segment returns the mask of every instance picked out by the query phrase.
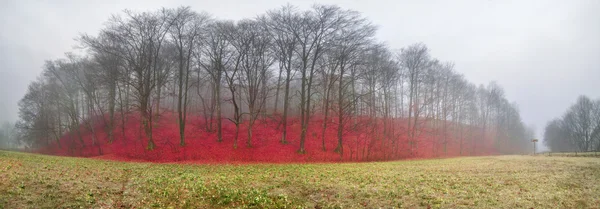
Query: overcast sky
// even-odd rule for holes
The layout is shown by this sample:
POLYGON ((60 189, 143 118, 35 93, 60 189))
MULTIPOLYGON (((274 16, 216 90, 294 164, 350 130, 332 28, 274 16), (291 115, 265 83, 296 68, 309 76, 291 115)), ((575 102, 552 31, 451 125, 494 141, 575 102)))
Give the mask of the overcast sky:
MULTIPOLYGON (((412 1, 392 0, 386 1, 329 0, 318 2, 325 4, 336 4, 344 8, 359 11, 379 27, 378 39, 386 42, 393 48, 400 48, 416 42, 423 42, 430 48, 433 56, 441 60, 454 62, 457 71, 465 75, 467 79, 476 84, 485 84, 494 80, 504 87, 508 100, 518 102, 525 123, 535 126, 537 135, 541 137, 546 122, 561 115, 576 99, 577 95, 587 95, 595 99, 600 98, 600 0, 555 0, 534 1, 530 0, 467 0, 412 1)), ((220 19, 232 19, 251 18, 266 11, 289 3, 306 9, 316 1, 240 0, 205 0, 133 1, 113 0, 91 1, 69 0, 41 1, 26 0, 12 1, 0 2, 0 121, 15 121, 18 116, 17 102, 24 95, 28 84, 40 74, 44 60, 61 58, 77 44, 73 39, 79 34, 84 33, 95 35, 111 14, 118 14, 124 9, 139 11, 155 10, 164 7, 190 6, 197 11, 205 11, 220 19)))

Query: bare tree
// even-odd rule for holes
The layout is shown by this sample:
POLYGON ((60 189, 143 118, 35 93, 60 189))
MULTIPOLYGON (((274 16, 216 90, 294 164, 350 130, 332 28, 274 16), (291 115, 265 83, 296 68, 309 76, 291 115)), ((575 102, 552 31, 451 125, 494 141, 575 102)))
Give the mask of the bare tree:
POLYGON ((142 117, 142 125, 148 139, 147 149, 152 150, 155 146, 152 135, 152 110, 151 99, 152 93, 158 85, 157 80, 159 70, 159 57, 161 49, 170 25, 164 11, 154 12, 147 12, 138 14, 125 10, 126 20, 118 16, 113 16, 107 24, 107 28, 103 32, 109 36, 119 41, 120 47, 113 52, 124 59, 127 67, 131 69, 133 78, 132 82, 138 104, 138 108, 142 117))
POLYGON ((599 112, 597 103, 585 96, 580 96, 577 101, 567 112, 563 117, 563 127, 568 137, 577 147, 579 151, 592 151, 592 145, 597 141, 600 136, 600 121, 598 116, 599 112))
POLYGON ((109 143, 113 141, 114 138, 115 116, 116 101, 118 84, 119 80, 124 73, 120 70, 123 64, 119 56, 114 54, 115 50, 118 46, 118 44, 115 40, 103 33, 96 38, 85 35, 81 36, 79 39, 83 46, 89 48, 89 49, 94 61, 101 67, 98 78, 101 83, 105 83, 108 90, 108 112, 109 116, 108 127, 108 133, 109 143))
MULTIPOLYGON (((236 125, 234 140, 234 148, 237 148, 237 145, 239 133, 239 129, 242 122, 242 113, 238 101, 239 87, 242 86, 239 72, 243 68, 252 68, 249 58, 251 56, 252 42, 255 37, 252 33, 252 21, 242 21, 236 25, 232 22, 227 22, 223 26, 228 42, 232 47, 232 62, 224 72, 228 88, 231 94, 231 101, 233 105, 234 111, 233 119, 228 119, 236 125)), ((247 141, 247 146, 251 146, 250 141, 247 141)))
POLYGON ((353 11, 345 11, 337 6, 313 5, 313 12, 305 12, 299 20, 299 27, 294 28, 293 32, 299 43, 299 47, 295 50, 300 61, 301 85, 300 95, 301 127, 300 144, 299 153, 305 153, 305 141, 311 114, 311 101, 313 85, 313 80, 315 73, 316 65, 321 57, 326 46, 326 42, 330 41, 337 32, 341 29, 340 26, 346 21, 354 21, 354 26, 366 28, 366 20, 355 21, 360 18, 360 14, 353 11))
POLYGON ((5 149, 17 148, 16 147, 17 143, 18 143, 17 139, 17 135, 15 127, 15 125, 9 122, 5 121, 0 128, 0 148, 5 149))
POLYGON ((29 148, 41 147, 41 146, 50 144, 51 135, 48 117, 49 111, 48 109, 49 105, 47 102, 50 98, 46 88, 48 84, 41 78, 29 84, 26 94, 19 102, 19 115, 20 119, 15 126, 20 134, 21 141, 29 148))
POLYGON ((247 114, 249 119, 247 130, 247 147, 252 146, 252 130, 259 113, 265 108, 266 102, 266 82, 268 69, 273 64, 274 59, 269 48, 272 41, 270 35, 263 31, 259 23, 251 20, 244 20, 238 23, 237 30, 238 34, 237 39, 242 40, 237 44, 238 51, 246 51, 241 58, 241 65, 240 82, 243 88, 248 108, 247 114))
POLYGON ((321 138, 322 146, 322 150, 326 152, 325 139, 325 134, 328 126, 329 120, 330 108, 332 101, 331 99, 332 95, 332 91, 336 82, 339 77, 334 73, 338 71, 339 62, 331 52, 328 52, 327 48, 326 48, 320 65, 320 69, 323 88, 322 92, 323 94, 323 109, 322 109, 324 116, 322 126, 321 138))
POLYGON ((222 125, 221 90, 221 84, 226 67, 232 59, 231 55, 231 51, 228 47, 227 33, 226 26, 229 23, 218 21, 209 25, 207 36, 204 40, 204 46, 202 50, 203 57, 199 63, 206 71, 210 76, 212 80, 214 92, 214 101, 216 105, 217 123, 217 141, 221 142, 223 140, 222 135, 222 125))
POLYGON ((420 106, 421 104, 419 100, 420 98, 419 86, 422 81, 422 77, 426 68, 430 66, 430 56, 427 48, 423 43, 418 43, 401 50, 398 58, 401 66, 406 69, 408 78, 409 91, 408 116, 408 138, 411 149, 411 154, 414 154, 416 143, 416 134, 418 127, 418 122, 421 111, 420 106))
POLYGON ((281 120, 283 126, 282 133, 281 143, 287 144, 287 129, 290 94, 290 83, 292 79, 292 63, 295 51, 299 41, 294 32, 298 26, 299 15, 294 7, 287 5, 278 10, 269 11, 266 16, 261 19, 266 28, 269 32, 275 44, 273 48, 276 59, 279 64, 279 74, 274 108, 276 112, 277 110, 279 98, 279 89, 282 71, 285 71, 284 90, 284 97, 283 114, 281 120))
POLYGON ((198 13, 191 11, 189 7, 181 7, 174 10, 170 10, 169 21, 172 22, 172 26, 169 32, 172 42, 175 45, 176 51, 178 69, 177 78, 177 109, 179 129, 180 139, 180 145, 185 146, 185 132, 188 104, 188 91, 190 87, 189 83, 192 64, 193 53, 200 53, 195 50, 201 40, 203 31, 209 21, 208 15, 198 13))
POLYGON ((362 50, 369 46, 375 33, 376 29, 369 21, 361 17, 359 13, 352 11, 346 11, 343 16, 343 20, 338 24, 339 30, 337 30, 331 41, 333 42, 332 46, 337 59, 339 63, 338 80, 337 105, 338 127, 338 134, 337 132, 338 144, 334 151, 340 153, 340 156, 343 157, 343 133, 346 116, 348 108, 352 107, 355 101, 350 101, 346 98, 348 85, 352 83, 347 81, 354 78, 347 78, 347 71, 360 63, 359 58, 362 50))
MULTIPOLYGON (((65 104, 60 105, 65 108, 70 121, 69 125, 69 129, 76 132, 82 147, 86 147, 82 137, 79 127, 81 123, 82 116, 79 110, 80 103, 79 98, 80 91, 79 86, 76 82, 74 77, 77 73, 71 63, 64 60, 58 60, 54 62, 47 60, 44 71, 44 74, 49 80, 53 80, 58 84, 56 90, 62 92, 63 97, 54 98, 59 100, 65 104)), ((36 97, 43 99, 44 92, 40 91, 36 97)), ((41 116, 46 116, 48 113, 41 108, 41 116)))

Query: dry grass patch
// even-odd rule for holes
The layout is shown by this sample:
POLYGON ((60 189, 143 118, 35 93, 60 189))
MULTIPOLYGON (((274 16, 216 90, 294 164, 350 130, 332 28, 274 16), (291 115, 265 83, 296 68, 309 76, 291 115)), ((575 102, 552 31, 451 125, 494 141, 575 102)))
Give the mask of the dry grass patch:
POLYGON ((77 158, 58 157, 1 151, 0 156, 0 208, 209 208, 380 208, 582 208, 592 208, 600 205, 600 158, 524 156, 466 157, 461 158, 371 163, 258 165, 198 165, 126 163, 77 158))

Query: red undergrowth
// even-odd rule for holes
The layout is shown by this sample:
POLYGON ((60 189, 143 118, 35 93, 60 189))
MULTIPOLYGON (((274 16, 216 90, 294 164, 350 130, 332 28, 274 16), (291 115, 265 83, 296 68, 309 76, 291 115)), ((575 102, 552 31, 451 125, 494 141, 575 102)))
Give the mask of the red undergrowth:
POLYGON ((288 123, 288 144, 280 144, 281 130, 278 120, 271 118, 257 120, 253 129, 252 147, 246 147, 247 133, 247 124, 241 124, 237 149, 232 148, 236 125, 227 120, 223 119, 223 142, 217 142, 216 132, 205 131, 205 121, 198 116, 189 116, 186 128, 186 145, 182 147, 179 143, 179 132, 176 115, 164 112, 154 123, 153 136, 156 146, 154 150, 147 150, 147 137, 141 128, 139 116, 132 114, 126 118, 126 122, 115 124, 113 141, 109 142, 108 129, 101 117, 94 119, 94 133, 87 125, 82 125, 78 131, 72 131, 62 136, 60 140, 40 149, 39 153, 67 156, 90 157, 123 161, 154 162, 217 163, 297 163, 375 161, 416 158, 449 157, 464 155, 488 155, 496 153, 491 140, 481 140, 492 137, 481 137, 481 129, 462 126, 464 133, 462 139, 454 134, 447 134, 445 144, 434 130, 424 125, 415 141, 412 154, 406 131, 406 120, 396 119, 390 122, 394 131, 388 135, 388 141, 382 134, 382 122, 378 120, 374 121, 367 118, 358 118, 347 123, 344 129, 343 156, 333 151, 337 145, 337 125, 333 120, 329 123, 325 135, 326 151, 322 150, 321 134, 323 119, 317 116, 310 121, 305 145, 306 154, 296 153, 299 148, 300 124, 297 118, 290 119, 288 123), (376 128, 371 128, 371 123, 377 123, 376 128), (469 138, 468 133, 473 134, 469 138))

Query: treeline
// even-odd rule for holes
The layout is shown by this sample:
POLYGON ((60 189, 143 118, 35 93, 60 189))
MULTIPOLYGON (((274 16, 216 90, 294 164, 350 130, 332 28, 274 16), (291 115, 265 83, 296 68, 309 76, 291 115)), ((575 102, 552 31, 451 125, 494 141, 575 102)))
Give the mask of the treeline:
POLYGON ((586 96, 580 96, 575 103, 566 111, 562 117, 550 121, 546 126, 544 136, 544 141, 545 145, 555 152, 575 152, 600 151, 600 99, 594 101, 586 96))
MULTIPOLYGON (((233 140, 236 148, 241 124, 247 131, 242 135, 246 146, 252 146, 252 130, 256 120, 279 120, 280 142, 284 144, 292 137, 299 140, 299 153, 306 152, 304 144, 309 133, 323 142, 322 150, 332 149, 325 146, 325 129, 337 129, 337 147, 333 150, 343 155, 344 135, 359 126, 371 131, 370 136, 399 152, 414 152, 423 141, 423 133, 433 137, 428 141, 445 149, 451 139, 460 144, 461 155, 469 143, 470 154, 487 138, 493 140, 498 151, 505 153, 522 152, 528 148, 532 132, 523 125, 516 104, 507 101, 500 86, 493 82, 486 86, 472 84, 454 70, 454 64, 434 59, 427 46, 419 42, 396 51, 375 39, 376 26, 356 11, 346 10, 334 5, 316 5, 308 10, 300 10, 290 5, 271 10, 254 18, 235 21, 217 19, 205 13, 194 12, 188 7, 142 12, 125 11, 110 18, 97 35, 81 35, 76 39, 87 52, 79 55, 68 53, 66 58, 46 62, 41 76, 29 85, 28 91, 20 102, 20 119, 16 125, 21 141, 29 147, 40 147, 57 142, 66 132, 81 135, 82 127, 94 133, 99 126, 108 131, 108 141, 112 143, 118 130, 125 127, 127 115, 134 113, 141 117, 140 129, 144 136, 146 150, 152 150, 157 146, 153 139, 153 127, 163 111, 171 111, 177 115, 180 147, 186 145, 185 130, 189 117, 203 117, 206 132, 216 132, 218 141, 233 140), (301 130, 299 136, 289 136, 287 132, 290 119, 299 119, 301 130), (223 139, 222 128, 223 123, 233 123, 236 127, 235 138, 223 139), (409 149, 400 151, 401 138, 407 142, 409 149), (309 121, 322 121, 316 126, 309 126, 309 121)), ((80 136, 81 143, 68 146, 85 146, 80 136)))
POLYGON ((18 143, 17 134, 13 124, 12 124, 8 122, 5 122, 0 125, 0 149, 12 149, 17 148, 18 143))

